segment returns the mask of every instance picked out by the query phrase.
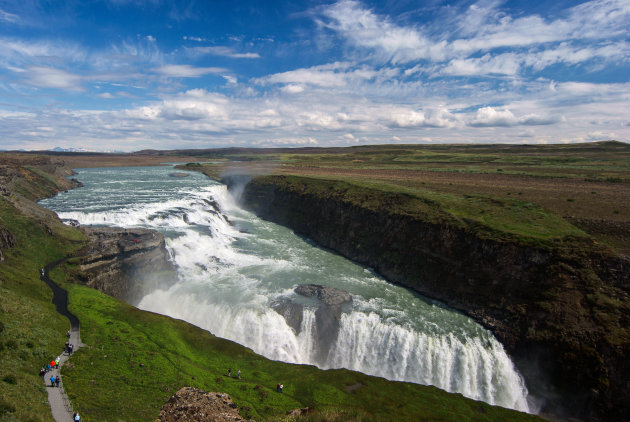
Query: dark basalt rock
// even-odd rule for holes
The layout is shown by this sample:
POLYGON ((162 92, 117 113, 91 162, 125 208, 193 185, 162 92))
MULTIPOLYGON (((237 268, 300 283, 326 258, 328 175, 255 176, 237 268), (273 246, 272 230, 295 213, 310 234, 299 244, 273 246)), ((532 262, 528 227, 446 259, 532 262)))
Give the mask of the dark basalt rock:
MULTIPOLYGON (((294 291, 302 296, 316 298, 318 307, 315 313, 315 321, 316 331, 315 336, 317 348, 316 359, 319 363, 324 363, 327 359, 331 347, 336 341, 340 327, 341 316, 343 311, 342 306, 352 302, 352 297, 348 292, 336 288, 325 286, 312 284, 298 285, 294 291)), ((288 299, 284 299, 272 303, 271 306, 274 310, 284 317, 290 327, 294 330, 296 334, 300 333, 303 317, 303 306, 288 299)))
POLYGON ((288 325, 293 329, 296 334, 300 334, 303 317, 303 305, 295 303, 287 299, 282 299, 272 303, 271 306, 275 311, 284 317, 288 325))
POLYGON ((295 288, 295 293, 308 297, 315 297, 325 304, 331 306, 340 305, 351 302, 352 298, 348 292, 333 287, 311 284, 304 284, 306 285, 301 285, 295 288))
POLYGON ((83 227, 82 229, 90 241, 89 246, 81 258, 80 269, 83 274, 83 282, 87 285, 115 297, 135 304, 148 292, 158 288, 168 288, 176 279, 176 274, 165 247, 164 235, 153 230, 137 228, 127 229, 113 227, 83 227))

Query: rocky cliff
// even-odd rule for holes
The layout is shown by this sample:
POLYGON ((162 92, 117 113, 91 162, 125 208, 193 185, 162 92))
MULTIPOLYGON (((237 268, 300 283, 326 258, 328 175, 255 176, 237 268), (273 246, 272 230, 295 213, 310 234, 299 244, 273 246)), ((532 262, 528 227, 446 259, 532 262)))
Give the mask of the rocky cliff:
MULTIPOLYGON (((280 176, 251 179, 244 187, 241 198, 244 205, 264 218, 292 228, 295 232, 362 264, 369 266, 393 282, 399 283, 465 312, 492 330, 514 358, 534 395, 544 398, 543 413, 557 418, 576 417, 592 420, 621 420, 630 418, 630 367, 629 310, 630 262, 599 248, 589 239, 566 239, 551 246, 522 243, 499 237, 480 236, 465 226, 447 221, 432 221, 421 216, 393 211, 398 203, 411 200, 404 195, 341 185, 332 182, 324 189, 314 190, 309 188, 309 179, 288 180, 280 176), (348 200, 345 193, 348 188, 365 199, 361 202, 348 200)), ((239 190, 243 179, 234 178, 226 180, 230 189, 239 190)))
POLYGON ((137 303, 144 294, 157 288, 166 288, 176 280, 176 274, 168 256, 163 235, 153 230, 135 228, 131 229, 83 227, 82 229, 89 241, 89 245, 80 261, 81 278, 84 283, 105 293, 133 304, 137 303))

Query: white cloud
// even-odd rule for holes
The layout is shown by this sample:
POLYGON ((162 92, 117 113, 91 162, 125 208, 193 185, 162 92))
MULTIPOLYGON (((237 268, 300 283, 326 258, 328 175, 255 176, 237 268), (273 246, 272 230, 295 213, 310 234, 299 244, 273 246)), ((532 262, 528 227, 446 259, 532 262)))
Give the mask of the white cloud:
POLYGON ((407 109, 398 108, 392 110, 388 126, 402 128, 429 127, 440 128, 451 127, 456 124, 456 118, 447 110, 442 108, 438 109, 429 109, 422 111, 418 111, 407 109))
POLYGON ((216 67, 196 67, 189 65, 176 65, 173 64, 169 65, 164 65, 158 68, 153 69, 155 72, 168 77, 185 77, 183 78, 199 77, 204 75, 213 73, 214 74, 225 72, 227 69, 216 67))
POLYGON ((284 86, 280 89, 284 92, 291 94, 298 94, 304 92, 305 88, 301 85, 295 84, 291 84, 284 86))
POLYGON ((10 23, 15 23, 19 21, 19 16, 15 14, 10 13, 0 9, 0 21, 2 21, 10 23))
POLYGON ((83 87, 81 86, 82 78, 78 75, 73 74, 60 69, 50 67, 36 66, 31 66, 24 73, 26 82, 31 85, 44 88, 55 88, 76 91, 84 91, 83 87))
POLYGON ((491 74, 506 75, 515 75, 519 73, 520 67, 519 58, 516 54, 510 53, 506 53, 495 56, 487 54, 480 58, 460 59, 455 59, 451 61, 444 67, 440 73, 447 75, 487 75, 491 74))
POLYGON ((205 54, 218 56, 222 56, 231 58, 252 59, 257 59, 261 57, 258 53, 239 53, 228 47, 222 46, 210 46, 206 47, 197 47, 187 48, 187 50, 195 54, 205 54))
POLYGON ((359 2, 354 0, 342 0, 324 9, 323 14, 328 19, 319 23, 325 27, 335 30, 349 41, 352 45, 363 48, 374 49, 379 57, 390 60, 394 63, 403 63, 424 58, 430 58, 439 59, 444 57, 443 50, 446 45, 445 41, 433 42, 415 28, 398 26, 386 18, 379 17, 371 11, 363 8, 359 2))
POLYGON ((496 109, 492 107, 484 107, 477 110, 475 118, 467 124, 471 126, 476 127, 506 127, 520 125, 547 125, 552 124, 558 121, 558 119, 550 117, 543 117, 536 114, 528 114, 518 118, 508 109, 496 109))
MULTIPOLYGON (((427 60, 434 63, 444 64, 443 75, 475 75, 494 74, 517 75, 525 66, 537 71, 557 63, 572 65, 587 62, 593 58, 622 61, 627 60, 629 49, 625 41, 614 41, 615 37, 627 37, 630 18, 630 8, 626 0, 594 0, 566 10, 555 19, 548 19, 537 15, 511 16, 501 9, 502 1, 488 1, 475 3, 451 22, 444 22, 441 27, 428 27, 396 24, 391 17, 377 15, 355 0, 342 0, 321 9, 321 17, 315 20, 323 27, 334 31, 351 46, 359 49, 371 51, 369 55, 361 54, 356 57, 389 61, 395 64, 427 60), (584 46, 586 40, 594 46, 584 46), (496 52, 499 48, 512 50, 496 52)), ((406 69, 408 75, 421 68, 406 69)))

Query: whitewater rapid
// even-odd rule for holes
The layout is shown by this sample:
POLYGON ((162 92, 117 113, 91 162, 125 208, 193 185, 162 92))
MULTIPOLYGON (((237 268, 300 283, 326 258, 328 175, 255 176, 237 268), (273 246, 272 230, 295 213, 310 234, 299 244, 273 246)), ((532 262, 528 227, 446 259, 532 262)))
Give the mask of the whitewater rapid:
POLYGON ((149 292, 136 305, 140 308, 182 319, 208 330, 215 335, 238 342, 269 358, 286 362, 314 364, 322 368, 346 368, 390 379, 431 385, 489 403, 529 412, 528 393, 523 380, 503 348, 491 333, 470 319, 438 303, 391 284, 369 270, 313 245, 285 228, 263 220, 240 208, 224 186, 195 173, 185 178, 170 178, 168 166, 147 168, 92 169, 80 170, 78 177, 85 186, 43 201, 43 205, 53 209, 63 219, 77 220, 82 224, 109 225, 153 228, 165 234, 168 251, 177 269, 178 278, 169 289, 149 292), (353 300, 341 313, 338 336, 325 349, 324 356, 318 352, 324 346, 317 343, 316 302, 294 293, 295 286, 307 283, 321 284, 349 291, 353 300), (279 301, 290 301, 303 307, 299 329, 294 328, 270 306, 279 301))

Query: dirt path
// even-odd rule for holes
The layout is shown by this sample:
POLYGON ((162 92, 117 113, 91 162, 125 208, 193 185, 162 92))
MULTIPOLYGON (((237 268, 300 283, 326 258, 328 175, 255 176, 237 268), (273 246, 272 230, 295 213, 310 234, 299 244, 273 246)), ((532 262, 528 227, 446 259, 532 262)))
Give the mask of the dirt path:
MULTIPOLYGON (((67 291, 58 286, 48 275, 50 270, 66 260, 64 259, 48 264, 41 273, 41 279, 49 285, 53 292, 53 302, 56 306, 57 311, 68 318, 71 325, 70 334, 68 342, 74 346, 73 352, 84 346, 80 338, 80 326, 78 318, 67 310, 67 291)), ((52 385, 51 381, 51 377, 59 378, 60 374, 59 369, 53 369, 45 374, 44 379, 47 391, 53 417, 56 422, 69 422, 73 421, 73 410, 64 389, 63 382, 63 378, 58 387, 52 385)), ((59 356, 59 366, 61 366, 71 357, 67 351, 63 351, 59 356)))

